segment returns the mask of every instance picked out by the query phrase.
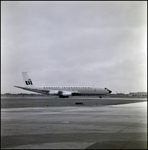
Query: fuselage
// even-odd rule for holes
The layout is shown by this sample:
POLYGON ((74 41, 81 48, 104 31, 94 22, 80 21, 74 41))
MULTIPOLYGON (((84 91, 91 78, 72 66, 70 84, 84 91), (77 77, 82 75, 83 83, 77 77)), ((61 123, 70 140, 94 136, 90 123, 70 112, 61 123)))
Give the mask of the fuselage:
POLYGON ((41 90, 45 90, 54 91, 52 90, 57 91, 68 91, 78 93, 82 95, 83 94, 92 95, 90 94, 95 95, 100 94, 104 95, 102 94, 108 94, 112 92, 106 88, 103 88, 91 86, 44 86, 42 87, 37 87, 41 90))

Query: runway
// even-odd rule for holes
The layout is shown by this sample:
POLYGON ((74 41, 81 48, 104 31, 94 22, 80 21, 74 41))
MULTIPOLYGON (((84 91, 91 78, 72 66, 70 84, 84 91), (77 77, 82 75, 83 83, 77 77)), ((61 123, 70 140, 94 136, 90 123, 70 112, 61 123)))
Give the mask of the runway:
POLYGON ((147 99, 118 99, 111 98, 105 99, 89 98, 89 100, 85 98, 79 99, 80 98, 71 99, 59 99, 53 98, 49 99, 45 98, 2 98, 1 115, 1 148, 6 149, 108 149, 147 149, 147 99), (75 102, 82 102, 83 105, 79 104, 75 104, 75 102), (90 100, 94 104, 88 105, 90 100), (64 106, 68 100, 71 102, 64 106), (59 102, 61 106, 57 104, 59 102), (63 104, 61 101, 64 100, 63 104), (52 102, 55 100, 57 102, 52 102), (55 103, 55 106, 52 104, 55 103), (104 99, 104 103, 102 102, 104 99), (110 103, 109 105, 108 100, 110 103))

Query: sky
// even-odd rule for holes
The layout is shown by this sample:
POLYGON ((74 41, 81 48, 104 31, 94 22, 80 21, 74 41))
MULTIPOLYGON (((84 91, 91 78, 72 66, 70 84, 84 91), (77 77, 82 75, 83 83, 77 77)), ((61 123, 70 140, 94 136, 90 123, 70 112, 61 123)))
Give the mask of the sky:
POLYGON ((14 85, 23 86, 22 72, 27 71, 34 85, 41 86, 47 85, 50 86, 89 86, 108 87, 113 93, 146 92, 147 90, 147 1, 66 1, 1 1, 1 93, 32 93, 14 87, 14 85))

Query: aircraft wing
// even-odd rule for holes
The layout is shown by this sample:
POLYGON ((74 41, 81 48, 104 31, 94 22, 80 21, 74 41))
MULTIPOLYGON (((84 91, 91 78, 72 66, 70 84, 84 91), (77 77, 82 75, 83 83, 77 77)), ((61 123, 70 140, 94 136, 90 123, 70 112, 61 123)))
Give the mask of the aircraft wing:
POLYGON ((21 88, 21 89, 30 91, 39 93, 43 94, 52 95, 58 95, 61 96, 59 95, 63 96, 78 95, 80 94, 76 91, 70 91, 56 90, 45 90, 33 87, 25 87, 15 86, 13 87, 21 88))
POLYGON ((44 94, 49 94, 49 90, 42 90, 34 88, 29 87, 25 87, 15 86, 13 86, 19 88, 30 91, 44 94))

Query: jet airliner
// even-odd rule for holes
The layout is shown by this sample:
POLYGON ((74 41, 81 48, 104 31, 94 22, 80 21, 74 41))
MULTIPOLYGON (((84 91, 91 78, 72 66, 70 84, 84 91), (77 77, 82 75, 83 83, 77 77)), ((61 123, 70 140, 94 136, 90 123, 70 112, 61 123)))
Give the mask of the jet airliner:
POLYGON ((20 88, 24 90, 32 91, 33 92, 40 93, 48 95, 55 95, 60 97, 58 98, 68 98, 70 96, 83 96, 88 95, 99 96, 101 99, 102 97, 103 96, 111 93, 112 91, 107 88, 102 88, 91 86, 44 86, 40 87, 38 86, 34 86, 32 81, 28 75, 27 72, 22 72, 22 74, 25 85, 24 87, 18 86, 13 86, 19 88, 20 88))

